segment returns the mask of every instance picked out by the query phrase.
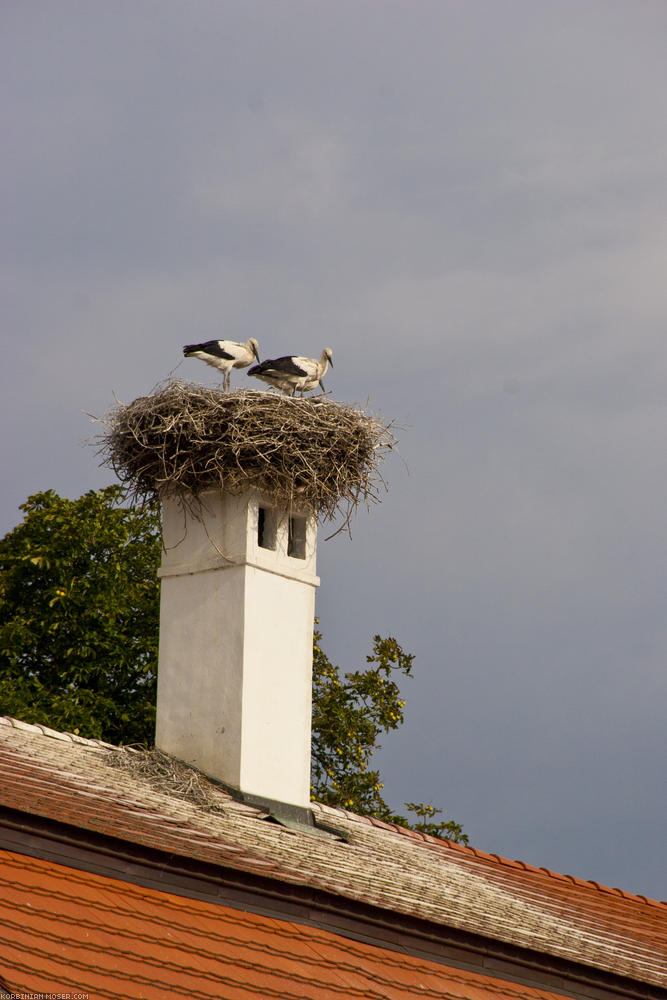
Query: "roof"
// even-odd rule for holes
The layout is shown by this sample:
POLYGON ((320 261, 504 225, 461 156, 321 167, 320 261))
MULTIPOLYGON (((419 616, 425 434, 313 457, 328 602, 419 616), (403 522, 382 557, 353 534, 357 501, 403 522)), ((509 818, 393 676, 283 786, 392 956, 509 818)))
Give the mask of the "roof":
POLYGON ((667 904, 531 866, 315 803, 315 818, 345 839, 290 830, 269 821, 262 810, 237 801, 217 785, 206 782, 206 804, 199 804, 155 785, 148 777, 117 767, 122 751, 109 745, 0 717, 0 805, 168 854, 279 883, 283 886, 324 893, 375 909, 377 913, 414 919, 484 938, 660 987, 667 987, 667 904))
MULTIPOLYGON (((12 990, 53 995, 73 990, 101 1000, 131 996, 136 1000, 161 1000, 184 997, 188 1000, 246 1000, 253 996, 268 1000, 410 1000, 417 995, 430 999, 488 998, 486 977, 432 963, 340 937, 320 929, 173 895, 11 853, 0 857, 0 885, 3 900, 0 930, 0 972, 11 969, 12 990), (58 926, 54 933, 53 902, 58 907, 58 926)), ((555 1000, 552 992, 495 980, 493 994, 495 1000, 555 1000)))

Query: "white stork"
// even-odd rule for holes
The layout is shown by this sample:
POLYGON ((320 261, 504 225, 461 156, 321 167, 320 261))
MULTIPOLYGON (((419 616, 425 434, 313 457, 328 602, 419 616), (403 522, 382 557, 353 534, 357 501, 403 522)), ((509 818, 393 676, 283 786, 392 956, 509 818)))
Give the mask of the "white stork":
POLYGON ((226 340, 212 340, 204 343, 184 346, 183 353, 185 357, 194 357, 203 361, 221 371, 223 375, 223 389, 230 390, 231 374, 232 368, 241 368, 248 367, 256 359, 259 363, 258 341, 251 337, 246 343, 238 343, 226 340))
POLYGON ((298 356, 286 356, 276 359, 266 361, 250 368, 248 374, 256 377, 292 396, 298 391, 302 393, 314 390, 319 384, 324 392, 322 379, 330 363, 333 368, 332 352, 331 348, 324 348, 320 359, 315 359, 298 356))

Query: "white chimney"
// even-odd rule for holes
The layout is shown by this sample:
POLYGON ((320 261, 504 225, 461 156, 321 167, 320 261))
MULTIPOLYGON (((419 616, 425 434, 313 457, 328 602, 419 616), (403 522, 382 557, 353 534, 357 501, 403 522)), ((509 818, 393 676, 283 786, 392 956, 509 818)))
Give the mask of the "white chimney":
POLYGON ((157 747, 250 796, 308 808, 310 799, 310 763, 313 623, 316 586, 316 517, 303 513, 278 511, 269 498, 250 490, 238 496, 211 489, 189 507, 176 498, 163 497, 163 541, 156 739, 157 747))

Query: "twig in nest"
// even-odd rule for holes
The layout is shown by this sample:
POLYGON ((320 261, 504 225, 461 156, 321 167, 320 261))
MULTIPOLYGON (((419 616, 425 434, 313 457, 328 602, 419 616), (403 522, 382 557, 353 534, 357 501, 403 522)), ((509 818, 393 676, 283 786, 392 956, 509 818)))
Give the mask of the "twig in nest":
POLYGON ((211 812, 220 812, 224 811, 208 790, 206 778, 197 771, 156 748, 151 750, 128 747, 109 755, 108 762, 111 766, 136 776, 144 777, 157 791, 186 800, 211 812))
POLYGON ((272 496, 279 506, 301 508, 331 520, 342 514, 344 528, 358 505, 379 502, 385 483, 377 468, 383 456, 395 443, 392 427, 363 411, 325 398, 297 399, 268 392, 244 390, 224 394, 221 390, 170 380, 148 396, 117 407, 101 420, 107 431, 94 438, 104 464, 113 469, 134 500, 152 499, 167 491, 186 501, 199 498, 203 491, 215 486, 236 494, 252 487, 272 496))

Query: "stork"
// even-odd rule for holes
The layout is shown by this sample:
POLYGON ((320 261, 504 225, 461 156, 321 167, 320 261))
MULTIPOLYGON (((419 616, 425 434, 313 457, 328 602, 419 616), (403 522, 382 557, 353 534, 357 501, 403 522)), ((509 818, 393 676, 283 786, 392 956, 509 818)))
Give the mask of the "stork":
POLYGON ((242 368, 250 366, 255 358, 259 363, 258 342, 254 337, 243 343, 238 343, 226 340, 212 340, 204 343, 184 346, 183 353, 185 357, 194 357, 203 361, 221 371, 223 375, 223 389, 230 390, 231 374, 232 368, 242 368))
POLYGON ((289 395, 293 396, 297 390, 302 393, 314 390, 319 384, 324 391, 322 379, 330 363, 333 368, 332 352, 331 348, 325 348, 319 360, 300 356, 286 356, 276 359, 268 360, 249 369, 248 374, 256 377, 279 389, 289 395))

